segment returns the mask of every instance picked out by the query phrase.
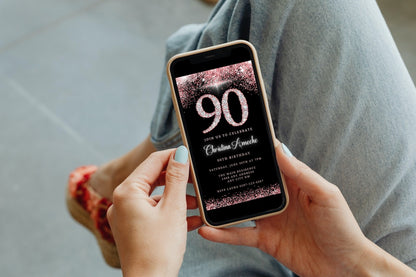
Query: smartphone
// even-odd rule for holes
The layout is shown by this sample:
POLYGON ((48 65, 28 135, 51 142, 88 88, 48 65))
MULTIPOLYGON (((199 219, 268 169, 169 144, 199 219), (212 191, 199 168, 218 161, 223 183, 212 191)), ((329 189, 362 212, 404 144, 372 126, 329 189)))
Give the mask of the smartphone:
POLYGON ((246 41, 239 40, 228 43, 177 55, 170 59, 167 66, 168 75, 172 91, 172 97, 184 144, 189 148, 191 172, 202 218, 205 224, 215 227, 223 227, 249 220, 257 219, 282 212, 288 204, 288 196, 286 186, 276 160, 274 145, 274 133, 256 52, 254 46, 246 41))

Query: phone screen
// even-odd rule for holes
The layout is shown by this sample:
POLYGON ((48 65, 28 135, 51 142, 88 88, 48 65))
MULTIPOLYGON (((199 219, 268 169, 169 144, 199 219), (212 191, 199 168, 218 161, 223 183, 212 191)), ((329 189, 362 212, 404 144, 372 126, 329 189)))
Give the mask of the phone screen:
POLYGON ((244 45, 232 47, 224 53, 220 50, 197 57, 193 60, 186 60, 183 65, 177 64, 180 69, 174 76, 176 96, 179 101, 179 107, 203 207, 208 221, 214 225, 222 224, 235 220, 239 220, 278 210, 285 204, 282 194, 282 182, 275 156, 273 142, 264 101, 251 51, 244 45))

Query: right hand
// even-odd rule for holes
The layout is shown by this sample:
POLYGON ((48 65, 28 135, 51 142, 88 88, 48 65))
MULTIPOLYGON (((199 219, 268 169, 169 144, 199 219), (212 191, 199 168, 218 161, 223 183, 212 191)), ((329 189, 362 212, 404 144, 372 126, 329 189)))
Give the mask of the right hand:
MULTIPOLYGON (((199 230, 199 234, 211 241, 256 247, 271 255, 294 272, 302 276, 329 276, 358 275, 359 270, 366 266, 375 265, 374 261, 379 257, 382 250, 376 246, 365 237, 360 228, 339 189, 294 157, 285 155, 279 142, 277 142, 276 152, 278 163, 285 177, 290 200, 287 209, 281 214, 256 221, 256 227, 218 229, 203 227, 199 230)), ((388 255, 385 251, 381 256, 384 260, 388 255)), ((389 255, 389 259, 396 259, 389 255)), ((380 266, 375 268, 380 271, 380 266)))

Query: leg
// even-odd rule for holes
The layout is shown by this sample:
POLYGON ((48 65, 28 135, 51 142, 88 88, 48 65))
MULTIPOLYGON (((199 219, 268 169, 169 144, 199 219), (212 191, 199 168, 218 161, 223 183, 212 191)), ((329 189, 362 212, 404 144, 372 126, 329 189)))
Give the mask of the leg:
POLYGON ((414 85, 403 63, 375 1, 301 1, 305 8, 302 17, 297 16, 297 7, 293 11, 293 17, 288 18, 287 24, 297 25, 296 35, 288 35, 282 44, 276 68, 276 79, 271 85, 277 91, 272 96, 273 115, 276 120, 277 135, 294 150, 294 154, 311 166, 326 178, 340 187, 365 235, 392 254, 411 266, 416 267, 416 250, 413 245, 416 240, 416 217, 410 216, 416 208, 416 132, 414 125, 416 118, 416 93, 414 85))
POLYGON ((116 247, 114 241, 106 216, 106 212, 111 202, 114 188, 118 185, 151 153, 156 150, 148 137, 134 149, 125 155, 108 163, 97 169, 95 166, 87 166, 81 167, 73 171, 69 176, 66 200, 67 207, 72 217, 82 225, 92 232, 96 239, 99 245, 105 261, 109 265, 113 267, 120 267, 120 263, 116 247))
MULTIPOLYGON (((289 146, 297 156, 328 179, 340 187, 366 235, 386 250, 411 266, 416 267, 416 251, 413 246, 416 236, 416 222, 412 214, 416 207, 416 188, 413 183, 416 178, 416 131, 412 125, 416 120, 414 108, 416 104, 415 89, 387 28, 375 1, 333 1, 283 1, 223 1, 219 3, 207 24, 183 28, 168 41, 168 57, 176 53, 237 39, 248 39, 257 47, 266 88, 269 94, 276 135, 289 146)), ((219 265, 212 257, 212 253, 224 246, 214 246, 205 252, 196 236, 190 236, 184 267, 192 269, 204 268, 205 275, 217 274, 220 267, 224 269, 236 263, 243 264, 247 261, 241 256, 235 260, 224 257, 219 265)), ((160 103, 164 110, 156 114, 152 130, 152 139, 157 147, 174 142, 179 133, 174 118, 169 96, 169 87, 165 78, 162 82, 160 103), (157 122, 170 122, 163 126, 157 122)))
POLYGON ((119 185, 134 169, 152 153, 156 151, 155 147, 153 145, 150 140, 150 136, 149 136, 144 140, 137 146, 129 152, 122 156, 105 164, 97 169, 97 171, 91 176, 90 183, 94 190, 98 192, 102 196, 107 198, 111 200, 113 191, 117 185, 119 185))

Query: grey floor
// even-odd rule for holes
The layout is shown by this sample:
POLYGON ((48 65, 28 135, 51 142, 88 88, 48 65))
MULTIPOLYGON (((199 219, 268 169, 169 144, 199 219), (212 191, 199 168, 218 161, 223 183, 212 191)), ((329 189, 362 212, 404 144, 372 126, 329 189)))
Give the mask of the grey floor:
MULTIPOLYGON (((155 1, 135 0, 0 0, 0 185, 2 189, 0 195, 0 276, 120 276, 121 272, 105 266, 93 237, 70 219, 64 204, 64 194, 67 175, 74 167, 85 164, 99 164, 126 152, 147 135, 152 112, 156 102, 159 81, 164 59, 164 42, 168 35, 184 24, 204 21, 212 8, 196 0, 159 0, 155 1)), ((416 80, 416 2, 412 0, 379 0, 380 4, 411 74, 416 80)))

